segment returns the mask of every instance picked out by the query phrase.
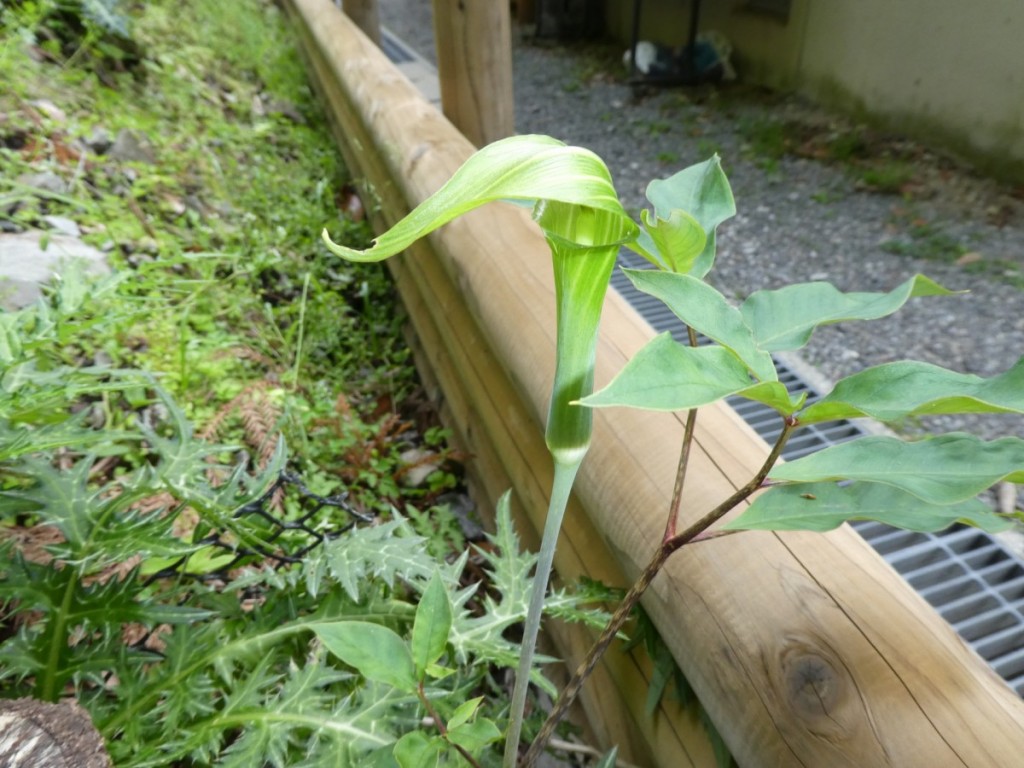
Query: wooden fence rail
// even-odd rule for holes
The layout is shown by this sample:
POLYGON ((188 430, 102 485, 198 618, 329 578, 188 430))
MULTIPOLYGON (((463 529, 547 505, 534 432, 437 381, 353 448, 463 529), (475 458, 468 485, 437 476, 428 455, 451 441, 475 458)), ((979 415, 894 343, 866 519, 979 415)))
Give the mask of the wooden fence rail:
MULTIPOLYGON (((749 533, 688 547, 676 554, 643 603, 741 766, 836 768, 987 766, 998 768, 1024 764, 1024 703, 963 643, 940 617, 849 528, 830 533, 749 533)), ((476 457, 472 466, 481 505, 488 506, 508 487, 514 490, 523 538, 535 543, 544 515, 550 468, 541 433, 554 361, 554 299, 549 257, 541 235, 521 209, 496 203, 455 222, 390 264, 416 331, 418 355, 442 400, 442 412, 464 447, 476 457)), ((350 168, 365 180, 368 209, 379 206, 380 226, 390 225, 442 184, 474 149, 328 0, 289 0, 313 80, 323 96, 350 168)), ((682 424, 676 416, 615 409, 596 413, 594 446, 583 469, 555 561, 563 579, 586 575, 625 586, 655 551, 671 491, 682 424)), ((626 757, 643 766, 712 766, 714 757, 699 723, 666 705, 652 720, 643 713, 648 666, 642 658, 612 651, 582 702, 595 739, 618 744, 626 757)), ((729 408, 702 409, 684 507, 686 519, 695 519, 747 480, 766 457, 767 447, 729 408)), ((615 294, 605 308, 597 381, 604 383, 652 336, 652 330, 615 294)), ((560 653, 572 661, 583 652, 587 639, 578 629, 552 628, 560 653)))

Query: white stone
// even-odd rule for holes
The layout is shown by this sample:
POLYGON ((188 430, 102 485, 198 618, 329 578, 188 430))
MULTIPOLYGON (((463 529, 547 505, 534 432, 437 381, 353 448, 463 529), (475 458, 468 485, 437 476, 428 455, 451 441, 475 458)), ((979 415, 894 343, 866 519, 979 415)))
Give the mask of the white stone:
POLYGON ((13 234, 0 234, 0 307, 5 311, 14 311, 35 302, 41 294, 41 287, 52 279, 70 260, 83 260, 87 262, 86 273, 97 275, 109 274, 111 270, 102 252, 74 237, 37 231, 13 234))

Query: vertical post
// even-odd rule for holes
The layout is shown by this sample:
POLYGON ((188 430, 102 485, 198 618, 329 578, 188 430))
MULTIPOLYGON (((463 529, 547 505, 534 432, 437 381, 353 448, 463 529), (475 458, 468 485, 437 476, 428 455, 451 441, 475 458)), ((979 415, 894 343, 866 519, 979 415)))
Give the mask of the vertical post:
POLYGON ((514 134, 510 6, 508 0, 433 0, 435 36, 442 106, 445 116, 477 147, 514 134))
POLYGON ((342 10, 356 25, 366 35, 379 47, 381 42, 379 14, 377 0, 342 0, 342 10))

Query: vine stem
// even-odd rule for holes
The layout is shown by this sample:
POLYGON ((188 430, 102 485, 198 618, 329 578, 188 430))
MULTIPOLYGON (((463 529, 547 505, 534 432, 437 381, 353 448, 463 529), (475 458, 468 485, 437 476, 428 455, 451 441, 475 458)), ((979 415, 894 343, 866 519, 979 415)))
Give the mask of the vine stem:
MULTIPOLYGON (((748 498, 761 487, 768 474, 779 458, 790 435, 798 424, 793 418, 786 418, 783 428, 768 457, 752 479, 708 513, 679 533, 665 539, 655 554, 625 595, 606 626, 563 690, 540 730, 519 764, 521 768, 531 768, 540 756, 558 725, 565 716, 584 683, 612 642, 629 619, 638 602, 671 555, 681 547, 691 542, 726 514, 748 498)), ((685 462, 680 461, 681 470, 685 472, 685 462)))

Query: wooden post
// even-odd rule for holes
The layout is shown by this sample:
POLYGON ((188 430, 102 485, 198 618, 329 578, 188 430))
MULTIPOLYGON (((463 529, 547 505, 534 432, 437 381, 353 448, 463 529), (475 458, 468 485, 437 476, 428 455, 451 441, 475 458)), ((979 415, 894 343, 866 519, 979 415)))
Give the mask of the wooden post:
MULTIPOLYGON (((644 598, 644 605, 740 765, 757 768, 797 765, 834 768, 992 767, 1016 766, 1024 752, 1024 704, 921 598, 849 527, 826 534, 752 532, 695 545, 678 552, 644 598)), ((554 301, 550 259, 538 230, 521 208, 495 204, 452 222, 391 266, 436 378, 445 393, 445 412, 463 444, 478 457, 477 476, 485 504, 512 485, 524 539, 535 542, 543 520, 552 465, 543 446, 543 424, 554 366, 554 301)), ((305 50, 353 171, 365 177, 386 224, 391 224, 446 181, 471 153, 469 144, 327 0, 288 0, 298 12, 305 50)), ((683 425, 678 415, 611 409, 595 413, 595 444, 583 467, 556 555, 557 572, 567 581, 585 574, 619 586, 635 576, 660 543, 683 425)), ((612 650, 604 660, 601 678, 585 688, 587 713, 595 732, 645 767, 712 767, 715 760, 697 722, 664 707, 654 719, 645 716, 644 701, 651 668, 642 659, 612 650)), ((750 477, 768 453, 761 439, 726 406, 703 408, 690 460, 693 471, 683 499, 684 524, 702 514, 750 477)), ((605 383, 654 332, 618 295, 611 295, 604 314, 596 379, 605 383)), ((575 663, 587 638, 554 624, 562 656, 575 663)))
POLYGON ((370 40, 379 47, 381 43, 380 21, 377 0, 342 0, 342 10, 370 40))
POLYGON ((432 0, 438 69, 443 113, 477 147, 514 134, 514 124, 510 7, 507 0, 432 0))

